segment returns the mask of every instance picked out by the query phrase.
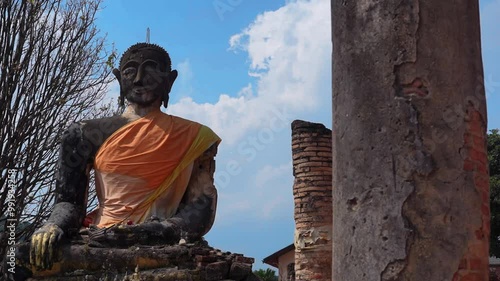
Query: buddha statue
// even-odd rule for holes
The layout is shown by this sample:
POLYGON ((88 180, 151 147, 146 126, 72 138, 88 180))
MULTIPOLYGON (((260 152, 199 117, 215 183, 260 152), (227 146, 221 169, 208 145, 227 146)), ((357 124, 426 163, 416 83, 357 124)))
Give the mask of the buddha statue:
POLYGON ((164 113, 160 109, 162 105, 167 107, 171 88, 178 75, 177 71, 172 69, 169 54, 160 46, 148 43, 139 43, 130 47, 122 56, 118 67, 113 72, 120 84, 120 104, 126 107, 120 116, 83 121, 72 124, 65 132, 61 140, 56 187, 56 201, 52 212, 46 223, 32 235, 30 249, 30 260, 32 267, 38 270, 47 270, 53 266, 61 241, 68 240, 83 233, 92 241, 106 247, 125 247, 138 244, 149 245, 174 244, 182 240, 197 241, 211 229, 215 217, 217 194, 213 178, 215 167, 214 159, 220 139, 211 129, 198 123, 164 113), (93 211, 86 214, 90 171, 94 170, 98 207, 93 211))

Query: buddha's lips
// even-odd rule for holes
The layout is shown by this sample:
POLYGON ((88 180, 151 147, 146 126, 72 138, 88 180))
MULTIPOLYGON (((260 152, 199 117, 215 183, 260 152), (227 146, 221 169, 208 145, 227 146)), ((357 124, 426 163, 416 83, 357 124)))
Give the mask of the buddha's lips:
POLYGON ((145 88, 142 88, 138 89, 134 89, 132 90, 134 94, 138 95, 142 95, 146 94, 151 93, 151 91, 145 88))

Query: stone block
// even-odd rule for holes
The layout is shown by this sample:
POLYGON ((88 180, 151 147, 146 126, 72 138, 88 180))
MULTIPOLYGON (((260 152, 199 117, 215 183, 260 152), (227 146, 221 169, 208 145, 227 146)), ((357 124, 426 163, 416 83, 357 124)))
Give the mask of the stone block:
POLYGON ((221 262, 216 262, 208 264, 205 269, 205 275, 206 273, 205 280, 208 281, 217 281, 222 280, 226 278, 229 272, 229 267, 228 263, 224 261, 219 261, 221 262))

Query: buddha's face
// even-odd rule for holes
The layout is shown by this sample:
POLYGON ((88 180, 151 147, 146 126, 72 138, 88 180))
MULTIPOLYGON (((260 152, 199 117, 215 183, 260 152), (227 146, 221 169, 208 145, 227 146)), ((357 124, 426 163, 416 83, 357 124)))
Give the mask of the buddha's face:
POLYGON ((164 95, 168 94, 170 87, 168 84, 168 77, 170 73, 166 68, 165 63, 162 63, 162 57, 155 50, 137 50, 137 51, 127 54, 127 58, 124 62, 120 69, 121 79, 120 83, 121 89, 128 101, 143 106, 148 106, 152 104, 156 101, 161 100, 164 95))

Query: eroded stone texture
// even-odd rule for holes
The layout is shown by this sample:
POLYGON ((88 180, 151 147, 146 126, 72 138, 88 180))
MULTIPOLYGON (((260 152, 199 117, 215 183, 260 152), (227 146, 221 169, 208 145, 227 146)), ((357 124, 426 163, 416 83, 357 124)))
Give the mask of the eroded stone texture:
POLYGON ((295 276, 296 280, 331 280, 331 256, 332 198, 332 173, 331 130, 327 129, 324 125, 297 120, 292 123, 292 145, 293 173, 295 177, 293 190, 295 206, 295 276))
POLYGON ((376 1, 366 0, 352 1, 332 0, 333 73, 333 158, 333 211, 334 215, 333 236, 333 280, 349 281, 354 280, 488 280, 489 194, 485 139, 487 124, 479 32, 478 1, 376 1))
MULTIPOLYGON (((65 280, 69 281, 90 280, 124 280, 135 280, 192 281, 196 280, 203 281, 236 280, 240 281, 257 280, 252 272, 252 266, 254 259, 238 254, 222 251, 199 243, 165 246, 135 246, 125 249, 95 248, 85 244, 79 245, 74 244, 63 246, 60 254, 61 260, 54 264, 53 270, 35 272, 32 280, 65 280)), ((24 243, 19 250, 20 253, 28 251, 29 245, 24 243)), ((29 260, 18 260, 18 265, 28 265, 29 260)))

